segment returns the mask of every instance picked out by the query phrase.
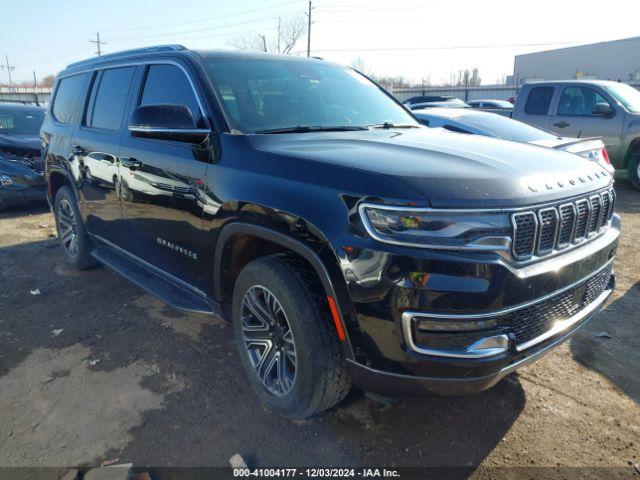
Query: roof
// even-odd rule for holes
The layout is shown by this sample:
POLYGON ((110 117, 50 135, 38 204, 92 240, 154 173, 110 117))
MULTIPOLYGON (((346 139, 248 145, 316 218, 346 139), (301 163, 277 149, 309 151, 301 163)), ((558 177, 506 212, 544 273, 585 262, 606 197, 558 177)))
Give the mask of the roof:
POLYGON ((589 79, 569 79, 565 80, 532 80, 525 83, 522 85, 541 84, 597 84, 601 85, 614 84, 621 83, 614 81, 607 80, 589 79))
POLYGON ((134 49, 117 52, 94 57, 69 64, 65 70, 76 70, 82 67, 87 68, 91 68, 117 60, 124 60, 142 57, 156 56, 165 54, 169 52, 181 52, 195 54, 201 58, 214 59, 218 59, 235 58, 251 60, 264 59, 286 59, 290 61, 296 61, 315 62, 322 61, 321 59, 304 57, 298 56, 234 50, 191 50, 179 44, 167 44, 134 49))
POLYGON ((627 42, 636 42, 640 41, 640 36, 627 38, 607 41, 578 45, 559 48, 554 49, 550 49, 517 55, 515 56, 516 58, 520 57, 531 56, 552 52, 556 52, 566 50, 579 49, 587 47, 600 46, 610 46, 613 44, 627 42))

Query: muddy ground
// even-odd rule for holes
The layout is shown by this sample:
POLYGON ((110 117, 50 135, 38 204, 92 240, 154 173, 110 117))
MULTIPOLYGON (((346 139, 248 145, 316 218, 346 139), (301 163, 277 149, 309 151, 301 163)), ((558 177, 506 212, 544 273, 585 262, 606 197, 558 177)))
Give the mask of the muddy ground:
MULTIPOLYGON (((379 405, 356 391, 341 405, 321 417, 306 421, 289 421, 272 414, 260 404, 241 371, 230 328, 220 319, 176 312, 104 267, 80 273, 67 268, 53 234, 53 219, 45 206, 14 209, 0 214, 0 467, 94 465, 113 458, 139 466, 227 466, 230 457, 239 452, 251 466, 324 465, 463 466, 475 476, 518 476, 510 470, 491 470, 491 467, 530 467, 525 477, 533 477, 539 467, 601 467, 613 478, 632 477, 640 459, 640 194, 621 182, 617 189, 624 230, 615 266, 619 284, 605 311, 569 341, 538 362, 505 379, 493 389, 470 397, 408 399, 392 406, 379 405)), ((155 478, 177 478, 175 472, 151 469, 155 478)))

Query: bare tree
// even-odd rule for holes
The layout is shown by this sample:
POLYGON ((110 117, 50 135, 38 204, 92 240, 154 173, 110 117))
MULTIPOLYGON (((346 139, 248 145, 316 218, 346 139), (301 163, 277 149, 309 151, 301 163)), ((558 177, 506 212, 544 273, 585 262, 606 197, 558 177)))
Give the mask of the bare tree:
POLYGON ((296 16, 286 19, 278 18, 275 34, 269 35, 265 33, 261 33, 237 37, 228 42, 230 45, 243 50, 253 50, 284 54, 291 54, 297 43, 306 31, 306 24, 303 16, 296 16))
POLYGON ((456 72, 451 72, 448 80, 443 80, 443 84, 446 86, 477 86, 481 85, 481 79, 478 68, 468 69, 470 68, 464 68, 466 69, 461 69, 456 72))

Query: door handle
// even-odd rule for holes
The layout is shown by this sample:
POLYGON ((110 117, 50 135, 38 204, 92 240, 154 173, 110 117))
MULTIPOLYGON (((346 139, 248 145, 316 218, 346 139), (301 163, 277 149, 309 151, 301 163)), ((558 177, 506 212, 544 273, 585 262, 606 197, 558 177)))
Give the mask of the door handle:
POLYGON ((142 162, 141 162, 134 158, 121 158, 120 161, 121 165, 122 165, 128 168, 133 171, 137 169, 138 168, 142 167, 142 162))
POLYGON ((553 125, 560 128, 564 128, 569 126, 570 124, 564 121, 559 122, 553 123, 553 125))

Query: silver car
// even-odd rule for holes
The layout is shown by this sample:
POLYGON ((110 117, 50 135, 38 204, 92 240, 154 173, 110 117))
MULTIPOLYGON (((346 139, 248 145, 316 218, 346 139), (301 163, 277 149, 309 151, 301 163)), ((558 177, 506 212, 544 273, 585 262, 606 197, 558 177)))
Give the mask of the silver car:
POLYGON ((512 118, 519 120, 566 137, 601 137, 614 167, 627 169, 630 182, 640 190, 640 91, 627 84, 609 81, 587 80, 560 81, 534 82, 523 85, 519 92, 513 109, 512 118))

